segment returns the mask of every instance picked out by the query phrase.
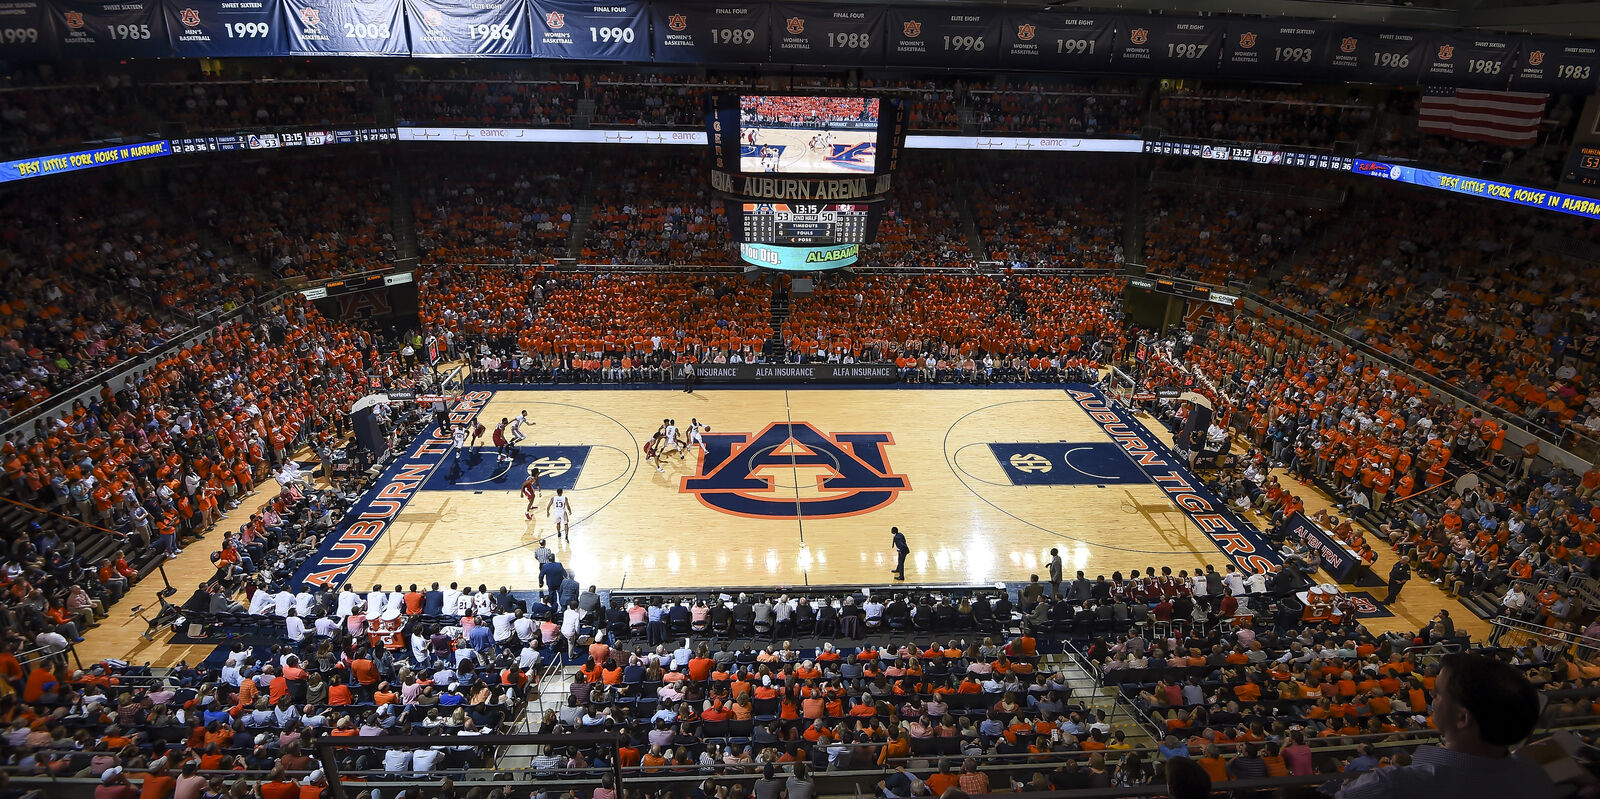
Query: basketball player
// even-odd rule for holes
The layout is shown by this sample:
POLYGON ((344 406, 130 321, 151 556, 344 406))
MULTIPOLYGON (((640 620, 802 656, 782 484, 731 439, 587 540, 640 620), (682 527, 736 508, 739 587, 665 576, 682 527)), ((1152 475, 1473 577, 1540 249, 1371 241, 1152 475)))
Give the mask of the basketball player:
POLYGON ((664 433, 657 431, 644 446, 644 454, 646 459, 655 465, 657 473, 664 471, 660 464, 660 459, 662 443, 665 437, 664 433))
POLYGON ((680 440, 680 431, 676 424, 675 420, 668 419, 665 426, 666 448, 676 452, 680 460, 683 460, 685 447, 680 440))
POLYGON ((454 450, 454 457, 455 461, 459 462, 466 448, 467 432, 465 425, 456 425, 452 431, 452 438, 454 450))
POLYGON ((539 469, 532 466, 521 488, 521 493, 527 500, 527 505, 525 511, 525 520, 531 520, 531 514, 535 506, 539 488, 539 469))
POLYGON ((473 427, 469 442, 469 446, 476 447, 487 430, 481 420, 475 418, 472 423, 473 427))
POLYGON ((763 171, 773 173, 778 172, 778 152, 776 148, 770 147, 762 147, 760 154, 760 160, 763 171))
POLYGON ((518 417, 512 417, 511 426, 511 444, 514 446, 525 440, 526 436, 522 431, 522 425, 533 425, 534 423, 529 420, 527 410, 523 410, 518 417))
POLYGON ((696 418, 692 418, 688 431, 689 444, 690 448, 698 446, 704 449, 702 434, 709 431, 709 426, 700 424, 696 418))
POLYGON ((497 450, 497 462, 511 461, 510 448, 510 443, 505 432, 510 421, 503 417, 492 433, 492 441, 497 450))
POLYGON ((570 531, 569 520, 572 509, 569 498, 564 496, 563 489, 557 488, 555 494, 547 504, 547 516, 551 516, 552 512, 558 539, 563 539, 570 542, 570 531))

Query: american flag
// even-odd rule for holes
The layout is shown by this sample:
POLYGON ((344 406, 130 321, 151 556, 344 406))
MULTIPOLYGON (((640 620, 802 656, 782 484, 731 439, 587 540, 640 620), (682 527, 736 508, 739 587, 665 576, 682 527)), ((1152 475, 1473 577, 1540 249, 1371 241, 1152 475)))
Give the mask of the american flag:
POLYGON ((1547 94, 1425 87, 1419 110, 1418 128, 1423 132, 1485 141, 1512 147, 1525 147, 1535 143, 1548 98, 1547 94))

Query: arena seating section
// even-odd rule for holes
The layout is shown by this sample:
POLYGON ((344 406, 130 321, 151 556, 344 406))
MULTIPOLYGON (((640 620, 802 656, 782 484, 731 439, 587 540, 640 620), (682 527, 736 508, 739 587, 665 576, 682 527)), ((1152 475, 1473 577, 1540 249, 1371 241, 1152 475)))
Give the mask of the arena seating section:
MULTIPOLYGON (((291 589, 289 578, 353 503, 360 476, 320 490, 292 486, 237 528, 208 534, 219 517, 296 460, 323 461, 348 433, 347 407, 374 388, 431 387, 427 371, 389 331, 324 315, 285 286, 391 266, 413 221, 421 326, 488 381, 635 382, 666 379, 681 360, 895 362, 904 382, 1084 381, 1143 347, 1147 384, 1182 385, 1207 397, 1249 450, 1202 472, 1207 485, 1289 551, 1282 524, 1318 489, 1337 505, 1317 518, 1370 562, 1383 547, 1479 612, 1600 638, 1595 616, 1562 587, 1597 574, 1600 472, 1555 468, 1505 441, 1512 425, 1591 454, 1600 435, 1593 224, 1384 183, 1280 169, 1149 158, 1139 166, 1036 153, 908 154, 861 270, 820 274, 809 297, 747 277, 731 265, 724 209, 691 148, 426 147, 220 157, 14 185, 0 199, 0 248, 11 289, 0 301, 1 416, 8 497, 4 581, 14 622, 0 641, 0 673, 19 693, 0 699, 16 775, 98 776, 110 767, 268 772, 267 782, 308 777, 316 738, 406 733, 429 746, 346 751, 340 766, 370 779, 487 767, 496 753, 460 738, 506 730, 541 701, 540 733, 606 731, 620 746, 555 747, 530 759, 527 779, 589 796, 614 757, 644 778, 752 777, 762 760, 809 763, 817 773, 887 767, 904 758, 976 758, 981 771, 918 775, 965 787, 1144 785, 1157 762, 1186 751, 1218 778, 1339 771, 1357 735, 1400 738, 1425 732, 1437 665, 1411 647, 1460 643, 1432 625, 1402 635, 1374 635, 1355 622, 1307 624, 1281 586, 1225 600, 1205 577, 1141 571, 1071 585, 1063 601, 1012 600, 986 588, 836 594, 819 591, 593 595, 564 582, 553 597, 479 587, 436 598, 412 588, 343 596, 291 589), (217 573, 182 603, 181 641, 225 630, 226 653, 163 673, 119 662, 66 672, 65 649, 136 583, 185 546, 208 548, 217 573), (1265 308, 1209 308, 1163 339, 1123 318, 1126 260, 1159 275, 1248 290, 1265 308), (378 602, 410 614, 399 638, 374 637, 378 602), (83 394, 68 410, 18 423, 34 407, 83 394), (81 385, 134 366, 126 387, 81 385)), ((18 71, 0 93, 0 151, 57 152, 123 136, 405 122, 488 126, 698 127, 705 91, 886 92, 908 99, 914 131, 1131 136, 1158 125, 1168 137, 1358 150, 1473 171, 1491 161, 1526 183, 1552 185, 1575 115, 1568 99, 1551 102, 1546 153, 1439 139, 1415 131, 1416 93, 1199 85, 1168 92, 1113 79, 1048 82, 812 76, 431 68, 406 75, 300 64, 215 76, 141 64, 107 75, 18 71)), ((1582 693, 1600 674, 1591 653, 1528 643, 1513 658, 1552 699, 1547 721, 1600 715, 1582 693)), ((403 413, 397 436, 427 422, 403 413)))

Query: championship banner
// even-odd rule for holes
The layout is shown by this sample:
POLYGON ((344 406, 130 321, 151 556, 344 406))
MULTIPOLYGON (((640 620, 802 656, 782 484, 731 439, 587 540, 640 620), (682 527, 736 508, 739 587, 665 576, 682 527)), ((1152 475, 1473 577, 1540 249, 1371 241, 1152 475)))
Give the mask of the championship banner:
POLYGON ((1596 86, 1597 69, 1600 65, 1600 43, 1544 38, 1523 38, 1516 65, 1511 75, 1510 89, 1514 91, 1588 95, 1594 93, 1596 86))
POLYGON ((1441 85, 1459 88, 1506 89, 1516 62, 1519 42, 1518 38, 1467 31, 1433 34, 1426 48, 1420 80, 1427 85, 1441 85))
POLYGON ((1006 68, 1048 70, 1101 70, 1108 65, 1113 44, 1114 18, 1079 15, 1062 15, 1045 12, 1007 12, 1002 17, 998 66, 1006 68))
POLYGON ((1321 74, 1332 80, 1409 86, 1417 83, 1424 55, 1425 37, 1418 32, 1392 29, 1349 27, 1335 30, 1330 37, 1327 59, 1321 74))
POLYGON ((1332 26, 1320 22, 1256 20, 1229 20, 1225 37, 1221 67, 1224 74, 1246 78, 1275 79, 1294 77, 1314 77, 1322 73, 1332 26))
POLYGON ((1001 35, 1001 12, 997 9, 981 7, 957 8, 931 7, 889 7, 887 16, 885 58, 889 66, 926 66, 972 68, 991 67, 998 63, 1001 35))
POLYGON ((45 0, 0 0, 0 61, 44 60, 56 56, 55 38, 51 23, 51 16, 45 0))
POLYGON ((1322 568, 1338 582, 1345 582, 1359 562, 1339 541, 1298 511, 1283 524, 1287 537, 1301 541, 1309 548, 1317 552, 1321 560, 1322 568))
POLYGON ((764 3, 739 5, 687 2, 655 2, 650 5, 653 61, 685 63, 763 63, 769 60, 770 6, 764 3))
POLYGON ((526 0, 405 0, 405 15, 411 55, 418 57, 526 58, 531 56, 528 8, 526 0))
POLYGON ((178 57, 208 58, 217 57, 263 57, 281 55, 286 49, 279 24, 279 0, 233 0, 223 3, 197 3, 190 0, 161 0, 171 53, 178 57))
POLYGON ((532 0, 532 55, 537 58, 625 61, 650 61, 648 20, 643 0, 628 0, 610 5, 599 5, 560 0, 532 0))
POLYGON ((1114 70, 1178 76, 1214 74, 1218 68, 1225 26, 1221 19, 1205 18, 1125 17, 1118 21, 1114 42, 1111 65, 1114 70))
POLYGON ((282 0, 280 19, 284 30, 287 53, 293 55, 401 56, 409 54, 401 0, 282 0))
POLYGON ((171 56, 161 9, 157 0, 135 0, 110 4, 56 0, 50 6, 55 41, 61 58, 158 58, 171 56))
POLYGON ((883 7, 864 5, 773 4, 771 20, 772 61, 780 63, 818 64, 842 66, 877 66, 883 63, 885 13, 883 7))

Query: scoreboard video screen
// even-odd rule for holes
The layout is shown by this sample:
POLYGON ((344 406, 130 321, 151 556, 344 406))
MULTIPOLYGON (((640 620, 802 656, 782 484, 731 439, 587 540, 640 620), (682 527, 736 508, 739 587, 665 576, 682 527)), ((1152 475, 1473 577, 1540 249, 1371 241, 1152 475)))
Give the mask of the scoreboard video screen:
POLYGON ((742 96, 740 100, 739 138, 740 148, 740 172, 751 173, 828 174, 872 173, 875 169, 879 131, 880 99, 866 97, 771 96, 742 96))
POLYGON ((739 217, 742 221, 739 242, 765 244, 804 245, 860 244, 869 242, 876 223, 877 204, 866 203, 846 204, 821 204, 744 202, 738 203, 739 217))

